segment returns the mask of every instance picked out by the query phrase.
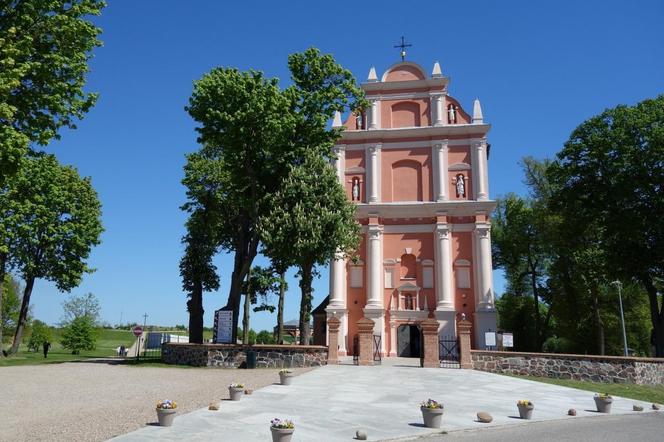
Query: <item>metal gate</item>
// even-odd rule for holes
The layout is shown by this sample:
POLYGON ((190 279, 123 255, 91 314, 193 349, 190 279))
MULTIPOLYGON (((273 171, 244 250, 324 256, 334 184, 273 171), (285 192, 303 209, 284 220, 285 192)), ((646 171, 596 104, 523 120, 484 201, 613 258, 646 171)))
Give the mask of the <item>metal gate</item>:
POLYGON ((373 354, 373 358, 374 364, 380 364, 382 363, 381 354, 381 342, 382 338, 381 335, 373 335, 374 349, 373 354))
POLYGON ((353 362, 355 365, 359 365, 359 337, 360 336, 356 335, 353 338, 353 353, 352 351, 353 358, 353 362))
MULTIPOLYGON (((374 364, 381 364, 382 360, 380 348, 381 348, 381 343, 382 337, 379 335, 373 335, 373 360, 374 364)), ((353 357, 353 362, 355 365, 359 365, 359 336, 355 335, 353 338, 353 349, 352 353, 353 357)))
POLYGON ((439 352, 440 366, 443 368, 460 368, 459 359, 459 342, 457 336, 444 336, 439 339, 439 352))

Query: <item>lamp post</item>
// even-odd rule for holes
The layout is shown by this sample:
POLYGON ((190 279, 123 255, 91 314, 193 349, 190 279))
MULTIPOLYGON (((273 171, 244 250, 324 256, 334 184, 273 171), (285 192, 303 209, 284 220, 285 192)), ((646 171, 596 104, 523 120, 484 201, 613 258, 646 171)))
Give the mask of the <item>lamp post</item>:
POLYGON ((622 300, 621 294, 622 284, 618 279, 610 284, 617 286, 619 298, 620 311, 622 328, 623 340, 624 352, 624 356, 628 356, 628 351, 626 334, 624 316, 622 300))

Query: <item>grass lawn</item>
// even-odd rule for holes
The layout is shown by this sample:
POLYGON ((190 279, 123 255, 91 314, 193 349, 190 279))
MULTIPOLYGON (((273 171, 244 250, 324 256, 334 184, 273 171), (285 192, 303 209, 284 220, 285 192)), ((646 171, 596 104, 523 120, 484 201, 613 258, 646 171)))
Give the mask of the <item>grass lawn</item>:
POLYGON ((78 355, 72 355, 70 351, 63 348, 60 344, 62 329, 52 329, 52 346, 48 354, 48 358, 44 359, 43 354, 41 350, 35 353, 28 351, 26 345, 21 345, 17 355, 7 358, 0 358, 0 367, 7 366, 26 365, 56 363, 78 360, 96 357, 107 357, 116 355, 116 350, 120 345, 131 346, 135 339, 131 331, 125 330, 116 330, 102 329, 98 331, 97 346, 95 350, 87 352, 82 352, 78 355))
POLYGON ((557 385, 600 393, 606 393, 617 396, 661 404, 664 404, 664 385, 640 385, 628 384, 606 383, 573 380, 514 375, 513 377, 557 385))

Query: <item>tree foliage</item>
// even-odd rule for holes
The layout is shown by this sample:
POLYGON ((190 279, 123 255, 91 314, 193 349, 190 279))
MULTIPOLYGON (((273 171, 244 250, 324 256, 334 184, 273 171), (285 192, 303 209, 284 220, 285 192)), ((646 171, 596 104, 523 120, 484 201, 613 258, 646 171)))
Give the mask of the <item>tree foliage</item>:
POLYGON ((557 187, 552 201, 571 220, 578 224, 594 227, 595 243, 609 274, 614 278, 638 281, 648 293, 651 320, 654 332, 657 356, 664 356, 664 309, 656 283, 664 277, 664 224, 652 221, 664 218, 664 94, 655 99, 646 100, 634 106, 618 106, 584 122, 574 131, 550 169, 550 177, 557 187))
POLYGON ((92 293, 88 293, 81 296, 72 296, 62 303, 63 311, 63 316, 62 323, 65 325, 79 317, 85 316, 90 318, 93 324, 97 325, 100 318, 101 306, 97 297, 92 293))
POLYGON ((45 279, 53 282, 59 290, 67 292, 79 285, 84 274, 93 271, 86 263, 93 246, 99 244, 99 237, 103 229, 101 223, 101 205, 88 177, 82 179, 74 168, 60 165, 52 155, 38 155, 26 160, 19 172, 7 184, 2 190, 0 214, 4 229, 3 240, 9 263, 22 277, 25 283, 20 314, 11 352, 16 353, 26 324, 31 294, 36 279, 45 279))
POLYGON ((64 348, 72 351, 72 354, 80 354, 80 351, 90 351, 96 348, 97 333, 93 322, 89 316, 79 316, 74 319, 64 328, 61 340, 61 344, 64 348))
MULTIPOLYGON (((366 104, 362 92, 355 83, 351 73, 338 65, 330 55, 324 55, 314 48, 289 56, 289 63, 293 84, 285 90, 280 90, 277 79, 267 79, 262 73, 254 71, 244 72, 228 68, 215 68, 195 83, 187 110, 197 124, 198 140, 202 147, 200 151, 189 156, 185 172, 188 202, 184 208, 191 213, 196 210, 213 210, 224 215, 216 217, 216 246, 222 251, 235 254, 226 308, 233 311, 234 331, 237 327, 242 287, 262 240, 259 231, 260 220, 272 210, 269 197, 289 174, 292 166, 302 163, 306 153, 328 159, 332 157, 332 147, 340 132, 327 126, 335 112, 361 107, 366 104)), ((281 274, 291 263, 273 261, 281 274)))
POLYGON ((359 242, 359 226, 354 220, 355 206, 348 199, 332 166, 320 156, 308 155, 300 166, 291 166, 290 174, 272 197, 272 210, 262 221, 262 235, 267 248, 272 256, 285 255, 291 256, 299 270, 301 294, 300 317, 300 340, 302 344, 308 343, 310 317, 312 306, 312 284, 316 266, 327 263, 337 254, 345 255, 353 253, 359 242))
POLYGON ((93 49, 101 44, 98 38, 101 31, 90 21, 89 16, 99 15, 106 3, 99 0, 5 0, 0 3, 0 147, 0 186, 7 177, 16 172, 21 161, 33 143, 44 145, 57 136, 61 127, 75 128, 75 120, 82 118, 95 102, 98 95, 84 91, 85 79, 93 49))
POLYGON ((51 327, 39 320, 32 320, 32 328, 29 339, 27 345, 29 351, 38 352, 42 347, 44 342, 52 342, 52 332, 51 327))

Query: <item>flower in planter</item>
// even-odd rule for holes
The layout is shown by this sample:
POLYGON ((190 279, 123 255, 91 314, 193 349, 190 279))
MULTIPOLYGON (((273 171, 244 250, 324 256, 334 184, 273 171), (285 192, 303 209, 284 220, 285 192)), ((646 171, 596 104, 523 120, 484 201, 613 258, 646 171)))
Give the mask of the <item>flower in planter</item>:
POLYGON ((294 423, 290 420, 282 420, 278 418, 273 418, 270 423, 272 428, 283 429, 294 429, 294 423))
POLYGON ((281 369, 279 372, 279 374, 285 375, 289 374, 292 374, 293 372, 291 370, 285 369, 281 369))
POLYGON ((443 404, 436 401, 432 399, 428 399, 427 401, 424 401, 420 403, 420 407, 422 407, 432 409, 440 409, 444 408, 443 404))
POLYGON ((607 393, 596 393, 594 398, 598 398, 600 400, 610 400, 613 398, 607 393))
POLYGON ((229 386, 229 388, 236 389, 243 389, 245 388, 244 384, 238 383, 231 383, 229 386))
POLYGON ((177 408, 177 403, 174 401, 168 400, 165 400, 157 402, 156 407, 158 409, 173 409, 177 408))
POLYGON ((526 407, 535 405, 530 401, 528 400, 519 400, 517 403, 518 406, 526 407))

